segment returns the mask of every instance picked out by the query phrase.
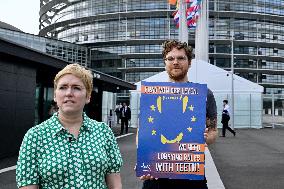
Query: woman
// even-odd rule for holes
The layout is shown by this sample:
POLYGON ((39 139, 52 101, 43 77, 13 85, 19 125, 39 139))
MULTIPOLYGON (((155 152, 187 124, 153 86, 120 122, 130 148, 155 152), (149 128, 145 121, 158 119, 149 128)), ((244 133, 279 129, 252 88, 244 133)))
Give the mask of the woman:
POLYGON ((96 121, 89 118, 83 111, 85 104, 89 103, 93 86, 92 79, 92 73, 81 66, 77 64, 70 64, 58 73, 54 80, 54 100, 57 104, 59 110, 51 118, 40 124, 30 129, 26 134, 23 140, 19 154, 16 173, 18 187, 22 189, 53 188, 76 188, 93 189, 97 188, 102 189, 121 189, 120 167, 122 166, 122 160, 116 140, 111 130, 105 123, 96 121))

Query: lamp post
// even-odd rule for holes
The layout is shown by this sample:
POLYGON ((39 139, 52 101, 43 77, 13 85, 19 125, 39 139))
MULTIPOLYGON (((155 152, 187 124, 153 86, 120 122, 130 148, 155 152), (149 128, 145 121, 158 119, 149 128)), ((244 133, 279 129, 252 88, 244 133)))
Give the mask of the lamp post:
POLYGON ((231 126, 233 130, 234 128, 234 40, 233 42, 234 38, 234 33, 232 29, 231 31, 231 94, 232 92, 231 96, 232 100, 231 98, 231 126))

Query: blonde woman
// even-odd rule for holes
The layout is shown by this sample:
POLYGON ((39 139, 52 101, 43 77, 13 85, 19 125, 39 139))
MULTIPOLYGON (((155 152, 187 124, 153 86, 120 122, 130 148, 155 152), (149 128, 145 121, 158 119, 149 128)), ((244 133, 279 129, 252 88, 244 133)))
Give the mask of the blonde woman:
POLYGON ((16 176, 17 183, 19 188, 24 189, 51 188, 55 189, 64 188, 81 188, 87 189, 92 188, 107 189, 121 189, 120 167, 122 166, 122 158, 115 138, 111 130, 105 123, 96 121, 89 118, 83 111, 84 106, 90 102, 93 83, 92 73, 78 64, 70 64, 58 73, 54 80, 54 100, 57 104, 58 108, 58 112, 54 113, 52 117, 44 122, 32 128, 26 133, 21 146, 17 163, 16 176))

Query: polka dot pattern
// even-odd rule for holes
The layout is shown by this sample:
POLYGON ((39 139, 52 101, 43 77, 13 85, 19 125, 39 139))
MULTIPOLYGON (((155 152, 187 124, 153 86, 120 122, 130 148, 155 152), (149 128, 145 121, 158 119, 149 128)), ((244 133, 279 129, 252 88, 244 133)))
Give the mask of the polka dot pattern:
POLYGON ((106 174, 115 173, 119 172, 122 165, 122 158, 115 138, 110 128, 104 122, 98 122, 87 117, 84 112, 84 119, 82 127, 80 129, 80 133, 77 139, 65 129, 60 123, 56 112, 50 119, 32 128, 26 133, 21 146, 17 163, 16 176, 18 187, 36 184, 40 186, 40 188, 45 189, 49 188, 56 189, 62 188, 83 189, 103 189, 107 188, 105 181, 106 174))

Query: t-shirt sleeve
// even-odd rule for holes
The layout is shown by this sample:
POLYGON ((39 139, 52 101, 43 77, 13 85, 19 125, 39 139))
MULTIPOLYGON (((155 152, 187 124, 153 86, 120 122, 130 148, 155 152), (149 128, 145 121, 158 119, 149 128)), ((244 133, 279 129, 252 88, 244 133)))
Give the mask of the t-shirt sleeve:
POLYGON ((206 109, 206 117, 212 119, 217 117, 217 110, 216 103, 213 93, 209 88, 207 94, 206 109))
POLYGON ((121 165, 122 167, 123 162, 119 148, 115 137, 111 129, 107 126, 107 153, 109 161, 108 160, 108 165, 107 174, 114 173, 119 173, 120 171, 121 165))
POLYGON ((38 138, 34 128, 31 128, 25 135, 20 148, 17 164, 16 169, 16 175, 17 187, 21 187, 29 185, 35 185, 39 183, 39 178, 37 160, 37 148, 38 142, 37 138, 38 138))

